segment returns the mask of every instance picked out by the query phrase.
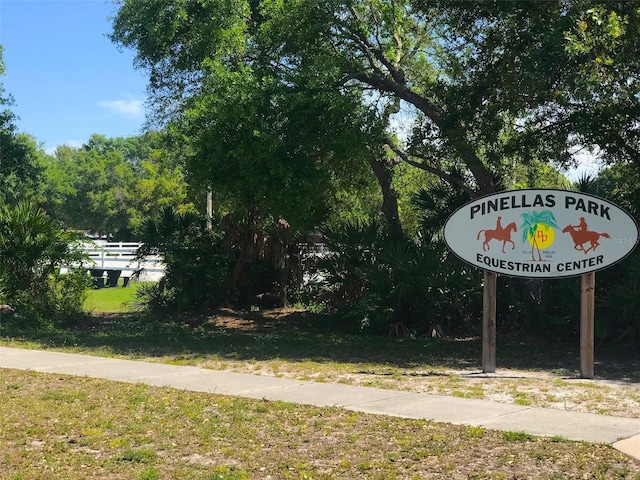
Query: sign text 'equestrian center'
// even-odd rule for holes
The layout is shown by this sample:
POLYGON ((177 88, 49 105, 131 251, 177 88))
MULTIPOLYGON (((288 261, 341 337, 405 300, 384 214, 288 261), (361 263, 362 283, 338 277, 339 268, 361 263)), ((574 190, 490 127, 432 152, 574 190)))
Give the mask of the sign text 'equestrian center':
POLYGON ((444 231, 445 240, 449 248, 463 260, 481 269, 508 276, 549 278, 575 276, 603 269, 623 259, 632 252, 638 241, 639 228, 633 217, 616 205, 604 199, 578 192, 562 190, 539 189, 506 191, 479 198, 466 204, 454 212, 447 220, 444 231))

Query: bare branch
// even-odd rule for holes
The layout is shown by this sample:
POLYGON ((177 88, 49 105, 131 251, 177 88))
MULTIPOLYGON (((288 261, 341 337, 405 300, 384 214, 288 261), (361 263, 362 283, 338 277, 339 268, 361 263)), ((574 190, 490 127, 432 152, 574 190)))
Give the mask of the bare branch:
POLYGON ((410 165, 428 172, 434 174, 453 186, 461 187, 471 198, 475 198, 479 195, 474 190, 464 183, 463 179, 449 174, 443 170, 429 165, 425 162, 417 162, 411 159, 407 153, 397 147, 387 143, 387 147, 393 151, 402 161, 410 165))

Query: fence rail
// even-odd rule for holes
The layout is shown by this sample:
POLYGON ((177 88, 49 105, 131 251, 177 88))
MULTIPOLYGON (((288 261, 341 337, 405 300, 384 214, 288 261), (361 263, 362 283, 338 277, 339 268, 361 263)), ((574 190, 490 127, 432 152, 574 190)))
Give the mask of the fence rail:
POLYGON ((121 270, 121 276, 129 278, 136 272, 140 271, 139 278, 142 281, 159 281, 164 274, 165 269, 165 265, 161 256, 149 256, 142 260, 136 258, 136 251, 141 245, 140 243, 130 242, 109 242, 98 240, 97 241, 87 242, 83 245, 83 251, 90 258, 91 264, 86 266, 94 270, 113 271, 121 270))

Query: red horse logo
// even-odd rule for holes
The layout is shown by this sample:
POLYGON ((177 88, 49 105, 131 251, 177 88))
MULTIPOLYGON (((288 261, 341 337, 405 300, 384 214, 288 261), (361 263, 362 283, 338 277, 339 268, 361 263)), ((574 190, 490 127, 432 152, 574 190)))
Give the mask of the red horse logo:
POLYGON ((561 231, 564 233, 569 233, 573 240, 575 249, 578 250, 583 251, 585 254, 592 250, 595 250, 599 244, 599 237, 610 238, 609 234, 605 233, 600 233, 593 231, 589 231, 584 217, 580 217, 580 222, 578 226, 568 225, 561 231), (585 248, 585 244, 589 244, 588 248, 585 248))
POLYGON ((505 247, 507 242, 512 243, 512 250, 515 249, 515 244, 511 239, 511 232, 517 232, 517 227, 515 222, 511 222, 504 229, 501 224, 501 217, 497 217, 496 229, 484 229, 479 231, 477 237, 478 241, 483 231, 484 232, 483 251, 487 251, 490 249, 489 242, 494 239, 498 240, 503 242, 502 248, 502 252, 505 253, 505 247))

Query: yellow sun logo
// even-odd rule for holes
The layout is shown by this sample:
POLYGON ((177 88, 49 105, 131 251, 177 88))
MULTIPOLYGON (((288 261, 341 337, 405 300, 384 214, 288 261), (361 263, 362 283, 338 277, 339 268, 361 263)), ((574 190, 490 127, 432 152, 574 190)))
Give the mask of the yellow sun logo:
POLYGON ((555 239, 555 235, 554 230, 551 226, 542 223, 538 223, 537 228, 533 234, 530 230, 527 234, 527 239, 530 245, 534 245, 535 242, 537 248, 541 249, 545 249, 551 246, 555 239))

